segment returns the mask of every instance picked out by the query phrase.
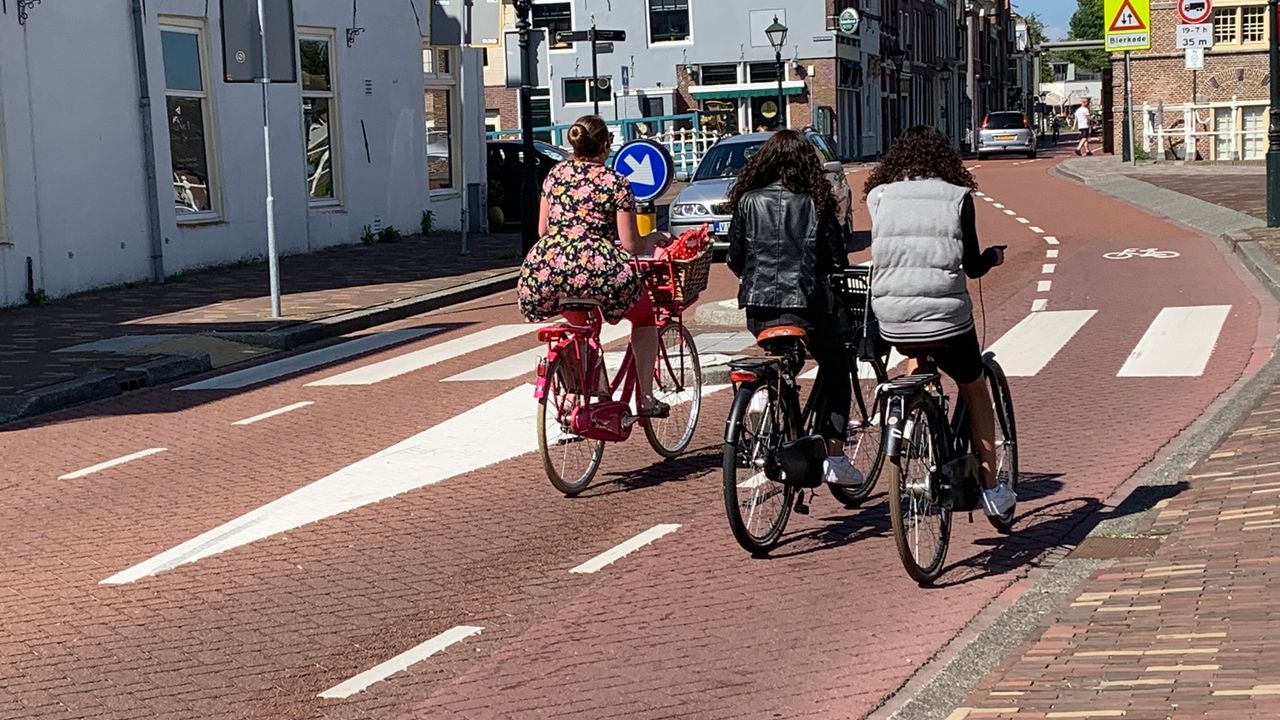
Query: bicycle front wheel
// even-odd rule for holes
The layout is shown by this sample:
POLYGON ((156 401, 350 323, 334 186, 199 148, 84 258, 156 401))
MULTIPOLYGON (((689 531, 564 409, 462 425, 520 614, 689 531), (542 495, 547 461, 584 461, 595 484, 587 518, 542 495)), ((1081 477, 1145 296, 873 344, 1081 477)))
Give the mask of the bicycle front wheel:
POLYGON ((659 333, 659 353, 655 363, 653 392, 655 399, 667 403, 671 408, 668 418, 650 418, 644 427, 647 439, 656 452, 667 458, 675 458, 685 452, 692 441, 700 414, 702 399, 702 373, 697 350, 690 332, 681 323, 669 323, 659 333))
POLYGON ((579 373, 579 362, 570 348, 549 364, 546 371, 544 396, 539 400, 536 424, 538 445, 546 473, 553 486, 565 495, 571 497, 584 491, 600 467, 604 449, 604 441, 593 441, 572 433, 570 420, 574 411, 589 402, 590 389, 581 388, 583 373, 579 373))
POLYGON ((789 437, 785 427, 784 409, 779 407, 777 394, 771 386, 739 388, 732 407, 730 425, 737 428, 736 437, 732 430, 723 448, 723 492, 729 524, 735 538, 742 548, 755 555, 765 554, 776 545, 784 530, 793 505, 796 488, 770 480, 769 474, 778 471, 768 466, 776 462, 775 451, 789 437))
POLYGON ((907 405, 903 425, 903 437, 896 465, 895 479, 889 493, 891 524, 900 559, 909 576, 921 585, 928 584, 941 575, 949 543, 952 513, 939 504, 937 478, 931 476, 933 470, 945 456, 941 440, 944 424, 935 406, 921 396, 915 396, 907 405))
MULTIPOLYGON (((992 398, 996 420, 995 448, 996 452, 996 481, 1006 483, 1010 490, 1017 494, 1019 475, 1017 445, 1017 437, 1012 398, 1007 379, 1000 365, 993 359, 988 359, 985 365, 984 372, 992 398)), ((1016 505, 1005 514, 998 516, 989 516, 989 521, 1000 533, 1007 533, 1011 531, 1016 513, 1016 505)))
POLYGON ((849 488, 827 483, 828 487, 833 496, 848 508, 858 507, 873 491, 884 464, 885 450, 882 435, 883 425, 875 391, 880 384, 887 381, 887 373, 883 360, 876 358, 870 362, 859 362, 856 366, 858 375, 853 378, 853 398, 844 450, 854 467, 863 472, 866 482, 860 487, 849 488))

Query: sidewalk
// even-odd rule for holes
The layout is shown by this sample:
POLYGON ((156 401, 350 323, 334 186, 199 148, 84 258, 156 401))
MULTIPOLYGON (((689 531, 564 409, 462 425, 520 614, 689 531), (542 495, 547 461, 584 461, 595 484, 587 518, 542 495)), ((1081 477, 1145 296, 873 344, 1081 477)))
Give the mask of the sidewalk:
MULTIPOLYGON (((971 720, 975 718, 1177 720, 1193 718, 1236 720, 1280 718, 1280 613, 1275 609, 1280 585, 1280 363, 1274 359, 1161 466, 1062 560, 1015 591, 1021 595, 949 661, 891 716, 897 719, 971 720)), ((1064 162, 1059 172, 1211 235, 1220 234, 1273 291, 1280 294, 1280 236, 1265 228, 1265 174, 1261 168, 1168 165, 1129 167, 1112 158, 1089 158, 1064 162)))
POLYGON ((520 258, 520 235, 472 235, 469 256, 459 256, 459 237, 443 233, 424 238, 418 235, 372 246, 355 245, 281 259, 282 319, 271 318, 266 264, 258 263, 173 276, 165 285, 140 284, 57 299, 45 306, 0 309, 0 338, 6 338, 0 353, 0 423, 82 403, 377 325, 514 286, 520 258))

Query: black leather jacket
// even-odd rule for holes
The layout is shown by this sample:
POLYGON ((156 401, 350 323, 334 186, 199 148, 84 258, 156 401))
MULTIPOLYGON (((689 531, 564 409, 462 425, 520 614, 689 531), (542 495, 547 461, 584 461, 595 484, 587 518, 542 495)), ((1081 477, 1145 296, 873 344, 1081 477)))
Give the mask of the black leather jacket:
POLYGON ((840 228, 833 208, 819 215, 809 196, 790 192, 778 182, 764 188, 748 192, 742 197, 734 214, 729 233, 728 266, 741 280, 738 298, 740 307, 805 308, 822 311, 832 307, 827 276, 848 265, 844 233, 840 228))

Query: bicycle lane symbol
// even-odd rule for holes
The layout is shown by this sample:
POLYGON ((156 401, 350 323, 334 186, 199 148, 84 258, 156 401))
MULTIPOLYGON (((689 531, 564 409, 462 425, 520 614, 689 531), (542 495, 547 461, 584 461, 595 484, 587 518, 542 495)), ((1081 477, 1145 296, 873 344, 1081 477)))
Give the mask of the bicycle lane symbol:
POLYGON ((1162 250, 1155 248, 1147 248, 1143 249, 1135 248, 1127 248, 1121 251, 1104 253, 1103 257, 1110 260, 1125 260, 1133 258, 1170 259, 1181 257, 1179 252, 1167 250, 1162 250))

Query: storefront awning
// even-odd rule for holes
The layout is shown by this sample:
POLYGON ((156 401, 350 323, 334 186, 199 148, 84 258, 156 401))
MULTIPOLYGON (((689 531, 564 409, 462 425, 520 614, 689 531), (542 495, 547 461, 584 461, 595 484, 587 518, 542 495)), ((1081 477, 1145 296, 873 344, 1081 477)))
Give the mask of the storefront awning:
MULTIPOLYGON (((778 84, 773 82, 760 82, 717 85, 695 85, 689 87, 690 96, 697 99, 739 98, 752 97, 776 97, 778 93, 778 84)), ((799 95, 804 92, 805 85, 803 81, 783 81, 783 94, 788 96, 799 95)))

